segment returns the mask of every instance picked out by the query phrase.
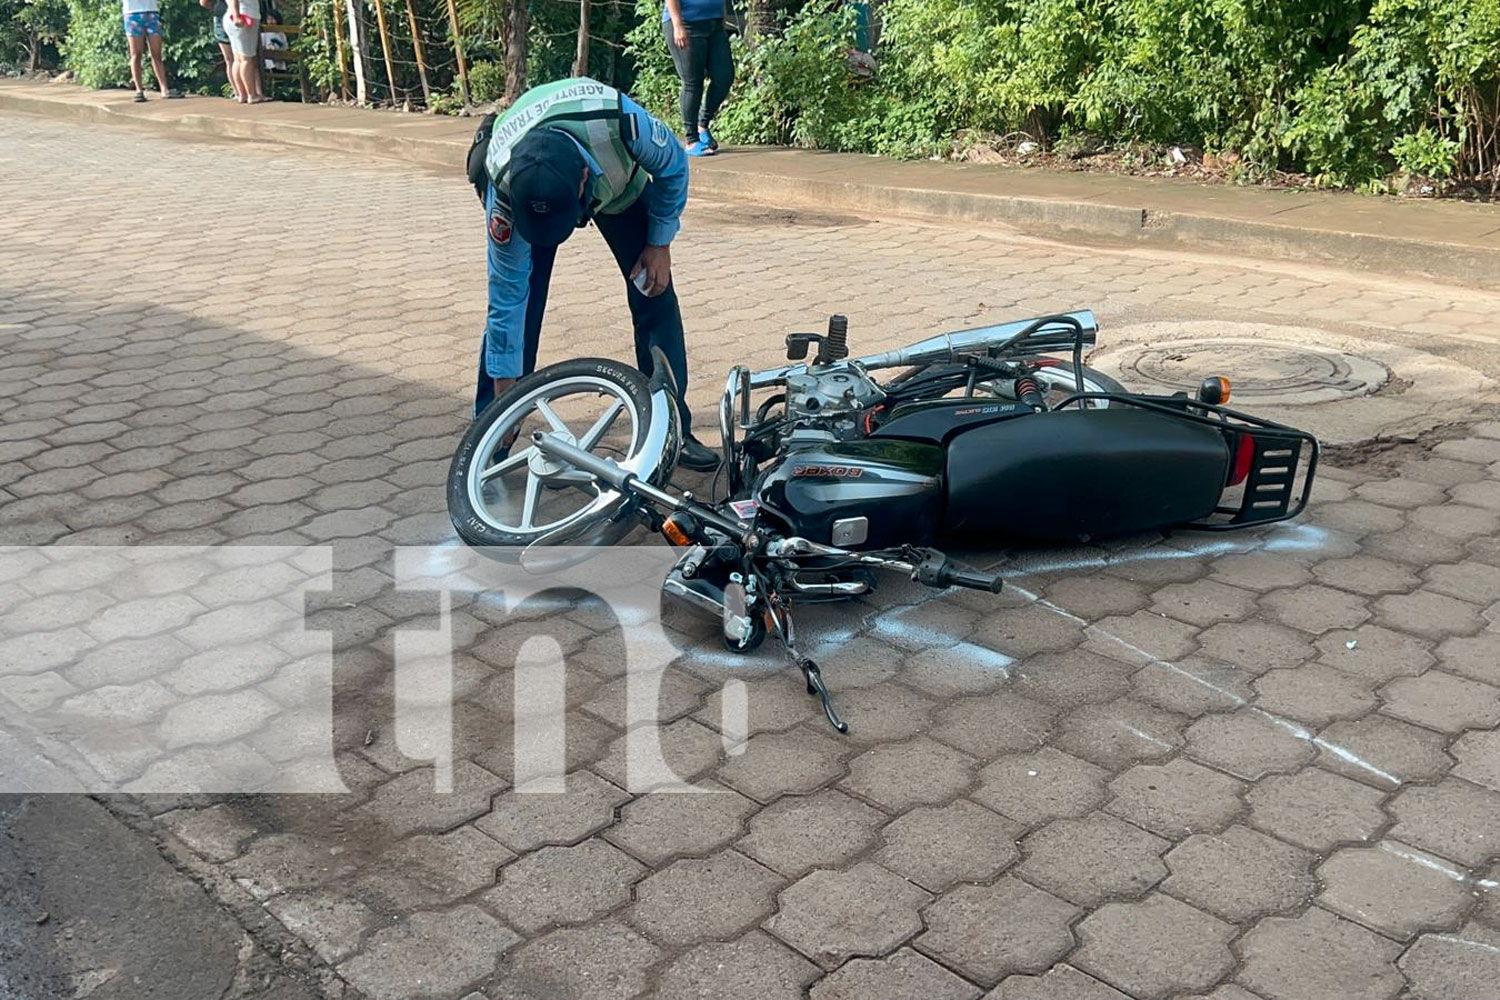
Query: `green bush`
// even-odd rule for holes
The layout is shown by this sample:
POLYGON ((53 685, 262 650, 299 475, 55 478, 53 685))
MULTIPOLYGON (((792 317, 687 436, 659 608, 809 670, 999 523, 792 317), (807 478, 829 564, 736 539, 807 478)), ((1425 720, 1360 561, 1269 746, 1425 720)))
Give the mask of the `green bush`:
POLYGON ((469 66, 468 81, 469 95, 472 103, 482 103, 496 100, 504 95, 506 78, 503 64, 487 61, 482 61, 469 66))
POLYGON ((13 66, 22 69, 36 69, 49 68, 55 65, 55 48, 67 31, 68 11, 66 0, 0 0, 0 67, 13 66))
MULTIPOLYGON (((129 59, 119 0, 68 0, 69 20, 66 38, 61 47, 66 66, 74 71, 80 83, 92 87, 128 87, 130 83, 129 59)), ((193 0, 164 0, 160 14, 163 25, 163 54, 171 84, 182 91, 219 92, 223 79, 222 56, 212 37, 210 13, 193 0)), ((148 55, 143 60, 143 86, 152 87, 154 78, 148 55)))

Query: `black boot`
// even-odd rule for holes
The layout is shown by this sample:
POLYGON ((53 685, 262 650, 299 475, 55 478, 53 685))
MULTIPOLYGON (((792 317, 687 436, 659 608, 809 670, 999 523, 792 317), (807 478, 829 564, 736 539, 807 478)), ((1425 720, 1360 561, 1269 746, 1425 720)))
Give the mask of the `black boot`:
POLYGON ((717 468, 721 460, 720 454, 700 442, 689 433, 683 441, 678 460, 679 465, 692 471, 709 472, 717 468))

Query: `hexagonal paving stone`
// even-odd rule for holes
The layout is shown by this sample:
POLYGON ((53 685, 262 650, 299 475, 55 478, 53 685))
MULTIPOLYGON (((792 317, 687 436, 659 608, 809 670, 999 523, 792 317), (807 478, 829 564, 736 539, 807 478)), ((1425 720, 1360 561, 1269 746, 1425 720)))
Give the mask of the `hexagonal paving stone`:
POLYGON ((1247 589, 1262 592, 1300 585, 1312 579, 1307 567, 1279 553, 1248 552, 1221 556, 1213 559, 1210 570, 1210 578, 1247 589))
POLYGON ((1036 604, 1029 605, 993 610, 977 622, 971 641, 1017 659, 1042 651, 1071 649, 1083 641, 1083 625, 1056 610, 1036 604))
POLYGON ((1420 581, 1407 565, 1364 555, 1358 555, 1346 558, 1326 561, 1313 566, 1312 572, 1320 582, 1336 588, 1367 596, 1377 596, 1390 593, 1405 593, 1415 588, 1420 581))
POLYGON ((915 940, 914 946, 975 981, 990 986, 1014 972, 1043 972, 1072 948, 1075 940, 1068 926, 1080 911, 1077 907, 1008 875, 989 886, 964 885, 944 895, 923 913, 928 930, 915 940))
POLYGON ((475 827, 515 851, 525 853, 542 846, 574 844, 613 823, 615 807, 631 799, 629 793, 587 771, 578 771, 565 776, 566 793, 534 793, 510 791, 496 797, 491 812, 475 821, 475 827))
POLYGON ((1256 597, 1251 591, 1209 580, 1201 580, 1186 584, 1173 584, 1156 591, 1150 611, 1187 623, 1204 628, 1223 622, 1243 620, 1254 611, 1256 597))
POLYGON ((1471 924, 1456 933, 1422 935, 1396 963, 1409 983, 1411 1000, 1446 1000, 1451 997, 1469 1000, 1488 1000, 1500 994, 1500 931, 1471 924))
POLYGON ((1333 629, 1347 629, 1356 627, 1369 619, 1372 613, 1365 598, 1323 586, 1313 585, 1273 592, 1262 599, 1262 605, 1270 616, 1284 624, 1318 635, 1333 629))
POLYGON ((1065 717, 1060 724, 1053 742, 1058 748, 1112 770, 1120 770, 1138 761, 1159 759, 1172 753, 1183 741, 1182 731, 1186 724, 1184 717, 1129 699, 1120 699, 1105 705, 1085 705, 1065 717))
POLYGON ((1024 860, 1014 871, 1026 880, 1065 899, 1081 905, 1094 906, 1112 896, 1139 896, 1166 876, 1167 870, 1160 857, 1170 845, 1167 841, 1113 817, 1096 812, 1080 819, 1056 820, 1025 838, 1020 845, 1024 860))
POLYGON ((1176 662, 1154 661, 1139 668, 1131 679, 1131 696, 1163 710, 1191 718, 1196 718, 1208 713, 1235 709, 1247 703, 1255 694, 1250 684, 1254 675, 1232 665, 1203 654, 1194 655, 1176 662))
POLYGON ((452 767, 452 792, 439 794, 434 791, 434 771, 429 767, 415 769, 392 779, 378 788, 367 802, 351 811, 351 822, 375 824, 383 828, 392 837, 400 837, 415 832, 442 832, 477 818, 489 811, 492 797, 507 788, 508 782, 467 760, 458 760, 452 767))
POLYGON ((1231 925, 1166 895, 1155 894, 1137 903, 1109 903, 1085 917, 1076 929, 1081 945, 1071 961, 1082 970, 1136 996, 1156 996, 1170 992, 1202 989, 1214 983, 1234 966, 1234 958, 1227 945, 1238 931, 1231 925))
POLYGON ((1324 725, 1337 719, 1362 717, 1375 707, 1377 701, 1372 682, 1318 663, 1311 663, 1291 669, 1270 671, 1255 680, 1254 685, 1257 694, 1255 705, 1268 712, 1314 726, 1324 725))
POLYGON ((933 808, 914 808, 881 831, 886 846, 874 856, 876 861, 930 891, 941 892, 957 881, 973 882, 986 881, 1018 859, 1017 838, 1023 834, 1025 827, 965 799, 946 806, 933 808))
POLYGON ((1336 723, 1324 730, 1317 740, 1319 751, 1318 766, 1381 788, 1390 788, 1407 782, 1440 776, 1452 766, 1452 760, 1444 751, 1447 741, 1441 734, 1378 714, 1373 714, 1362 719, 1336 723))
POLYGON ((1427 583, 1427 589, 1475 604, 1488 605, 1500 599, 1500 567, 1481 562, 1470 561, 1462 563, 1433 566, 1422 573, 1427 583))
POLYGON ((1419 590, 1410 594, 1389 596, 1379 599, 1374 606, 1377 621, 1386 627, 1430 639, 1440 640, 1456 635, 1472 635, 1484 628, 1484 622, 1475 606, 1448 596, 1428 590, 1419 590))
POLYGON ((687 951, 659 972, 657 990, 648 996, 653 1000, 743 1000, 749 996, 760 1000, 804 1000, 806 986, 822 975, 821 970, 791 949, 760 931, 755 931, 729 943, 706 943, 687 951))
POLYGON ((1247 933, 1238 944, 1243 961, 1237 980, 1255 993, 1270 1000, 1391 1000, 1402 986, 1402 979, 1392 963, 1401 951, 1401 946, 1315 906, 1296 917, 1268 917, 1247 933))
POLYGON ((1397 820, 1386 836, 1392 839, 1413 845, 1464 865, 1479 866, 1500 851, 1496 844, 1496 831, 1500 829, 1500 793, 1449 777, 1431 786, 1407 786, 1392 798, 1388 811, 1397 820))
POLYGON ((1109 773, 1103 769, 1050 747, 1044 747, 1034 753, 1006 757, 983 769, 981 785, 970 794, 976 801, 1031 828, 1056 818, 1077 816, 1087 812, 1106 798, 1105 782, 1109 773))
POLYGON ((883 959, 871 958, 854 958, 818 983, 810 992, 810 1000, 905 1000, 912 997, 921 997, 925 1000, 977 1000, 981 990, 912 950, 904 948, 883 959))
POLYGON ((1454 733, 1470 728, 1490 728, 1500 722, 1500 688, 1452 675, 1440 670, 1432 669, 1418 677, 1400 678, 1386 685, 1379 692, 1386 713, 1432 729, 1454 733))
POLYGON ((1344 502, 1319 504, 1314 510, 1314 519, 1317 524, 1356 535, 1400 530, 1405 522, 1400 512, 1380 505, 1361 500, 1353 500, 1344 502))
POLYGON ((291 932, 310 946, 325 963, 336 964, 358 951, 363 933, 382 921, 375 913, 340 890, 330 890, 277 897, 266 904, 266 909, 291 932))
MULTIPOLYGON (((659 729, 658 736, 662 758, 680 780, 691 781, 725 758, 722 735, 691 719, 680 719, 659 729)), ((604 756, 592 765, 592 769, 611 782, 635 794, 648 792, 671 781, 656 782, 648 775, 629 775, 627 758, 629 736, 621 736, 609 744, 604 756)))
POLYGON ((1030 751, 1041 745, 1052 727, 1058 709, 1008 689, 995 694, 957 699, 941 709, 930 731, 931 736, 947 745, 977 758, 989 760, 1006 753, 1030 751))
POLYGON ((1420 931, 1442 929, 1458 923, 1472 900, 1468 888, 1432 865, 1439 864, 1400 844, 1385 842, 1373 848, 1344 848, 1328 859, 1316 871, 1324 887, 1317 900, 1322 906, 1371 929, 1401 939, 1410 938, 1420 931))
POLYGON ((1176 660, 1187 656, 1197 650, 1200 630, 1196 627, 1158 616, 1144 610, 1128 616, 1116 616, 1099 621, 1088 632, 1087 650, 1132 663, 1148 662, 1152 659, 1176 660))
POLYGON ((1270 773, 1288 773, 1298 769, 1313 758, 1315 751, 1308 738, 1299 738, 1300 729, 1288 727, 1253 709, 1243 709, 1232 713, 1211 715, 1194 722, 1188 729, 1186 751, 1188 756, 1250 781, 1255 781, 1270 773))
POLYGON ((1489 630, 1472 637, 1458 637, 1447 639, 1440 644, 1436 652, 1439 665, 1446 671, 1476 681, 1500 686, 1500 632, 1489 630))
POLYGON ((340 974, 375 1000, 413 1000, 451 996, 492 973, 499 954, 520 942, 518 936, 475 905, 465 905, 449 911, 415 913, 400 923, 377 931, 362 952, 339 967, 340 974))
POLYGON ((1374 625, 1366 624, 1352 630, 1337 630, 1324 634, 1317 642, 1321 663, 1350 674, 1356 675, 1376 683, 1383 683, 1399 676, 1416 676, 1435 662, 1428 641, 1374 625))
POLYGON ((1451 754, 1458 763, 1453 772, 1456 776, 1496 791, 1500 791, 1500 729, 1486 732, 1468 732, 1453 744, 1451 754))
POLYGON ((967 756, 925 737, 919 737, 905 743, 877 747, 854 759, 849 766, 849 776, 839 783, 840 788, 897 812, 903 811, 915 805, 948 802, 964 792, 973 781, 974 761, 967 756))
POLYGON ((774 893, 787 880, 734 851, 725 851, 708 858, 679 860, 643 880, 635 889, 635 902, 626 918, 648 937, 670 947, 682 947, 710 940, 728 940, 758 923, 772 911, 774 893))
POLYGON ((1199 638, 1205 653, 1254 675, 1282 667, 1294 667, 1313 658, 1313 642, 1304 631, 1271 622, 1250 621, 1246 622, 1229 622, 1209 628, 1199 638))
POLYGON ((717 776, 725 784, 762 803, 770 802, 784 794, 804 794, 829 784, 844 773, 844 758, 852 751, 837 740, 809 729, 801 728, 784 733, 764 733, 750 739, 741 753, 731 757, 718 769, 717 776))
POLYGON ((711 794, 647 794, 621 807, 619 820, 602 834, 604 838, 649 865, 658 867, 675 856, 703 856, 742 836, 746 818, 758 809, 757 804, 739 793, 710 782, 700 782, 700 786, 712 789, 711 794))
POLYGON ((1057 709, 1069 709, 1085 703, 1099 703, 1111 701, 1126 694, 1130 687, 1130 676, 1136 665, 1101 653, 1081 648, 1063 651, 1042 653, 1027 659, 1014 669, 1014 682, 995 697, 1001 697, 1016 692, 1057 709))
POLYGON ((1271 776, 1258 783, 1246 796, 1250 806, 1249 822, 1251 826, 1313 851, 1326 851, 1341 843, 1370 841, 1387 821, 1381 806, 1385 798, 1382 792, 1317 768, 1308 768, 1296 774, 1271 776))
POLYGON ((1245 788, 1242 782, 1183 758, 1177 758, 1164 765, 1137 765, 1114 779, 1109 786, 1114 798, 1105 807, 1107 811, 1168 839, 1176 839, 1188 834, 1219 829, 1231 821, 1245 808, 1240 796, 1245 788))
POLYGON ((830 789, 808 796, 786 796, 751 817, 748 834, 737 843, 736 848, 787 877, 800 877, 815 868, 838 866, 861 852, 876 839, 876 830, 888 820, 883 813, 838 791, 830 789))
POLYGON ((1112 615, 1130 614, 1147 606, 1152 601, 1145 586, 1115 578, 1090 575, 1069 575, 1048 584, 1045 594, 1052 603, 1088 620, 1095 620, 1112 615))
POLYGON ((827 969, 834 969, 853 956, 878 957, 889 953, 923 929, 918 912, 933 896, 874 863, 864 862, 846 872, 814 871, 780 894, 778 913, 765 923, 764 928, 827 969))
POLYGON ((417 835, 406 838, 382 853, 355 881, 356 887, 388 909, 398 912, 416 907, 434 907, 449 903, 495 884, 498 869, 516 857, 511 851, 472 827, 466 826, 441 835, 417 835))
POLYGON ((1170 873, 1160 890, 1229 921, 1243 923, 1257 917, 1294 908, 1306 901, 1317 887, 1310 871, 1315 858, 1308 853, 1237 824, 1218 834, 1200 834, 1188 838, 1168 852, 1164 859, 1170 873))
POLYGON ((662 958, 662 952, 634 930, 612 919, 588 926, 556 930, 518 948, 502 962, 492 993, 492 1000, 553 1000, 560 997, 587 997, 591 1000, 627 1000, 638 995, 647 985, 647 970, 662 958))
POLYGON ((647 870, 623 852, 599 839, 590 839, 572 847, 546 847, 529 854, 501 870, 497 885, 482 896, 483 903, 517 929, 529 934, 553 924, 582 923, 629 900, 632 886, 647 870))

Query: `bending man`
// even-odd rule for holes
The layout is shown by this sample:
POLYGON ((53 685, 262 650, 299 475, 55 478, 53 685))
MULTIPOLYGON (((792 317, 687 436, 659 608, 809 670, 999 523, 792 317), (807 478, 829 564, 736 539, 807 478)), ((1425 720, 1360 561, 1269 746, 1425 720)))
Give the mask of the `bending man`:
MULTIPOLYGON (((488 221, 489 306, 475 404, 476 416, 494 397, 533 370, 557 247, 577 230, 593 222, 609 245, 623 278, 633 322, 637 368, 650 374, 652 346, 664 352, 681 393, 688 382, 683 327, 672 279, 670 246, 687 200, 687 160, 671 130, 622 93, 590 78, 572 78, 541 86, 524 93, 505 113, 481 126, 470 154, 470 177, 484 200, 488 221)), ((686 436, 679 463, 692 470, 711 470, 719 457, 692 436, 685 398, 678 396, 686 436)))

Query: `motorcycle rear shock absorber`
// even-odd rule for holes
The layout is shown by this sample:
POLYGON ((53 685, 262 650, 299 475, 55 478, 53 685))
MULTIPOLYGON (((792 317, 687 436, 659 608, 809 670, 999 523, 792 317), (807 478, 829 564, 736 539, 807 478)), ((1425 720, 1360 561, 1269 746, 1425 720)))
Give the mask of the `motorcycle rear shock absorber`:
POLYGON ((1013 387, 1015 398, 1021 403, 1030 407, 1034 410, 1040 411, 1046 408, 1045 397, 1036 379, 1029 375, 1025 375, 1015 380, 1013 387))

